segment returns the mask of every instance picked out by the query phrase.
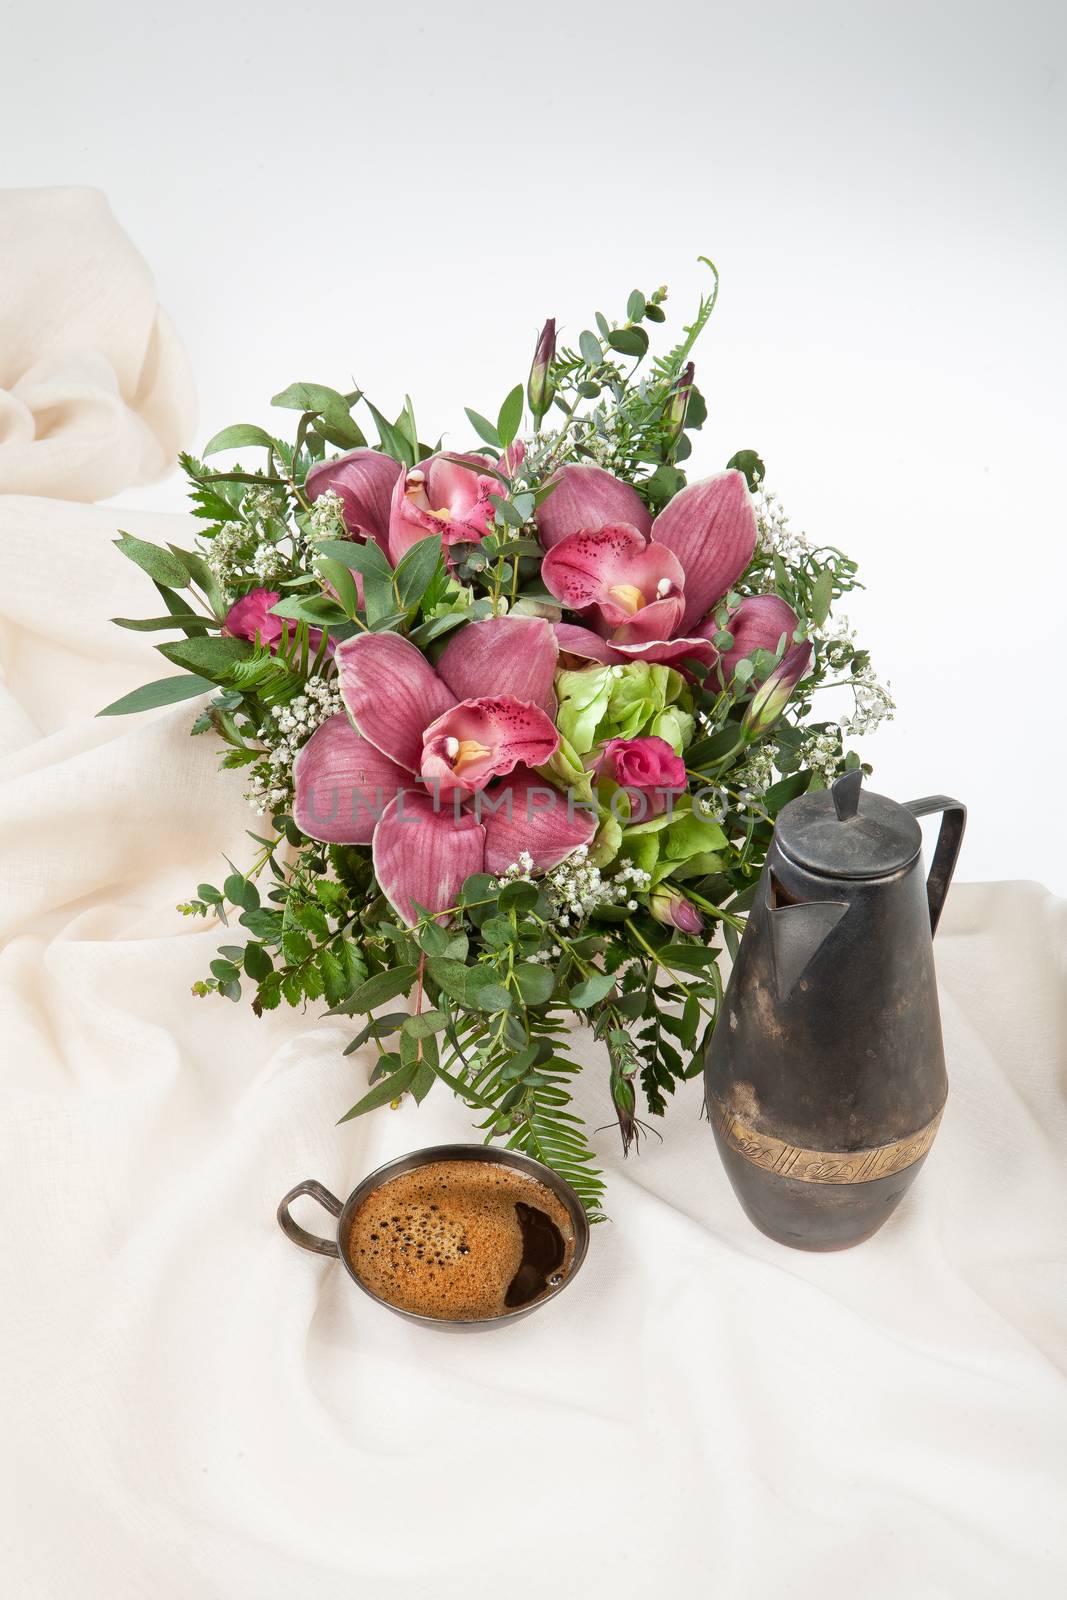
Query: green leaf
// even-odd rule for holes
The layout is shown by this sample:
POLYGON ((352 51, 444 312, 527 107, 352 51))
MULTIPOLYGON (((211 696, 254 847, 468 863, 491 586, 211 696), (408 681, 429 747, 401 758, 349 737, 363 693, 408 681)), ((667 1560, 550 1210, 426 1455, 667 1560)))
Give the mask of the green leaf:
POLYGON ((235 663, 248 659, 253 653, 253 646, 246 640, 217 636, 204 636, 163 643, 154 647, 168 660, 190 672, 197 673, 218 683, 225 683, 235 663))
POLYGON ((590 367, 595 368, 601 365, 603 361, 603 350, 599 341, 591 331, 585 329, 579 337, 579 348, 583 361, 590 367))
POLYGON ((648 336, 642 328, 625 328, 612 331, 608 337, 608 343, 613 350, 625 355, 639 357, 643 356, 648 348, 648 336))
POLYGON ((616 981, 614 975, 594 973, 571 988, 568 997, 568 1003, 577 1009, 588 1009, 604 999, 614 986, 616 981))
POLYGON ((227 450, 258 446, 262 446, 272 451, 273 447, 271 436, 258 426, 247 424, 236 424, 222 430, 213 437, 204 448, 202 454, 205 459, 209 456, 227 450))
POLYGON ((347 620, 345 611, 331 597, 324 595, 316 595, 305 598, 290 598, 279 601, 271 610, 271 614, 290 620, 307 622, 310 626, 330 628, 344 624, 347 620))
POLYGON ((465 408, 466 414, 473 428, 482 440, 495 448, 501 448, 501 440, 497 429, 494 424, 471 408, 465 408))
POLYGON ((647 305, 644 295, 640 291, 635 289, 628 298, 626 311, 628 322, 637 323, 645 317, 647 305))
POLYGON ((512 1004, 512 996, 496 979, 490 969, 475 968, 468 968, 467 1003, 479 1010, 492 1013, 508 1010, 512 1004))
POLYGON ((213 690, 216 684, 211 680, 195 673, 156 680, 140 687, 98 712, 96 716, 126 715, 161 706, 173 704, 213 690))
POLYGON ((506 448, 516 437, 522 421, 524 393, 523 384, 518 384, 507 396, 500 409, 497 424, 497 430, 501 446, 506 448))
POLYGON ((379 576, 391 582, 393 569, 384 553, 375 541, 360 542, 352 540, 325 540, 315 542, 315 553, 339 562, 349 568, 360 572, 365 576, 379 576))
POLYGON ((504 885, 500 891, 498 905, 501 912, 514 910, 519 912, 531 910, 537 903, 540 894, 535 884, 524 881, 514 881, 504 885))
POLYGON ((329 387, 313 383, 298 383, 291 385, 271 399, 272 406, 316 414, 325 414, 332 406, 341 405, 347 409, 345 398, 337 391, 329 387))
POLYGON ((427 963, 430 976, 440 989, 462 1004, 467 1004, 468 980, 471 969, 462 961, 441 957, 431 957, 427 963))
POLYGON ((443 1030, 448 1025, 449 1017, 444 1011, 432 1009, 408 1017, 401 1027, 402 1034, 413 1039, 425 1039, 443 1030))
POLYGON ((340 1003, 348 994, 349 984, 345 961, 333 949, 323 948, 318 951, 316 958, 319 969, 323 979, 324 991, 328 1005, 334 1006, 340 1003))
POLYGON ((315 566, 323 575, 336 591, 345 615, 350 619, 354 618, 359 609, 359 601, 358 594, 351 570, 348 566, 324 556, 316 555, 315 566))
POLYGON ((179 612, 160 617, 144 618, 129 618, 115 617, 110 619, 113 624, 125 629, 144 632, 157 631, 170 628, 182 629, 187 626, 198 625, 205 627, 209 620, 201 614, 189 612, 179 612))
POLYGON ((339 1006, 329 1015, 351 1015, 369 1012, 385 1002, 409 991, 417 976, 417 968, 412 965, 404 965, 375 975, 364 982, 339 1006))
POLYGON ((766 790, 762 798, 762 803, 769 816, 776 817, 784 805, 806 791, 811 783, 812 773, 806 769, 783 778, 772 785, 766 790))
POLYGON ((393 580, 400 604, 407 609, 413 608, 421 600, 441 565, 442 540, 440 535, 432 535, 419 540, 406 552, 395 569, 393 580))
POLYGON ((157 582, 171 589, 186 587, 190 580, 185 568, 175 556, 158 546, 122 532, 121 537, 113 542, 119 551, 143 570, 157 582))
POLYGON ((256 886, 239 873, 232 873, 226 879, 223 886, 223 891, 225 898, 245 911, 252 912, 259 909, 260 899, 256 886))
POLYGON ((246 946, 244 952, 244 969, 248 976, 258 983, 265 979, 273 969, 272 958, 262 945, 250 941, 246 946))
POLYGON ((555 985, 555 975, 552 969, 542 964, 521 962, 514 965, 513 974, 524 1004, 530 1006, 538 1006, 546 1003, 552 995, 555 985))
POLYGON ((282 945, 286 960, 293 965, 300 965, 308 959, 312 950, 312 944, 307 935, 299 928, 291 927, 283 934, 282 945))
POLYGON ((228 609, 224 595, 207 561, 199 552, 185 550, 173 544, 168 544, 168 548, 177 561, 181 564, 192 580, 198 584, 209 603, 216 618, 220 620, 224 618, 228 609))
POLYGON ((812 588, 809 615, 811 623, 817 628, 824 622, 829 613, 833 597, 833 571, 827 567, 820 572, 812 588))
POLYGON ((727 471, 732 469, 741 471, 746 478, 750 491, 754 493, 765 475, 765 467, 763 462, 756 452, 752 450, 743 450, 734 454, 727 463, 727 471))
POLYGON ((694 385, 690 390, 685 416, 684 425, 687 431, 699 431, 707 419, 707 404, 702 394, 694 385))
POLYGON ((376 1083, 361 1100, 356 1103, 339 1121, 338 1125, 399 1098, 411 1085, 417 1069, 415 1064, 403 1065, 394 1073, 376 1083))
POLYGON ((413 448, 403 433, 386 419, 382 413, 368 400, 367 405, 373 416, 383 450, 394 459, 409 468, 415 464, 415 454, 413 448))
MULTIPOLYGON (((417 1062, 414 1074, 409 1085, 408 1091, 417 1104, 421 1104, 436 1080, 435 1064, 430 1052, 424 1048, 424 1055, 422 1060, 417 1062)), ((432 1049, 434 1042, 428 1041, 432 1049)))
POLYGON ((692 944, 669 944, 659 950, 660 957, 667 967, 683 971, 700 973, 707 967, 714 964, 717 959, 717 950, 711 947, 692 944))

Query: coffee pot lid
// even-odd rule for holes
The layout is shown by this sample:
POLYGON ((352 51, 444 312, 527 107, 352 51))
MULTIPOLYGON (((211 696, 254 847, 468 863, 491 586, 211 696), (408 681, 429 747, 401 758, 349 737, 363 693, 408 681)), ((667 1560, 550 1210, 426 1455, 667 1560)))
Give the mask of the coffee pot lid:
POLYGON ((912 863, 921 849, 922 833, 914 814, 897 802, 862 788, 862 772, 856 768, 837 779, 830 789, 805 793, 784 807, 776 822, 776 839, 781 849, 794 863, 817 875, 853 879, 887 876, 912 863))

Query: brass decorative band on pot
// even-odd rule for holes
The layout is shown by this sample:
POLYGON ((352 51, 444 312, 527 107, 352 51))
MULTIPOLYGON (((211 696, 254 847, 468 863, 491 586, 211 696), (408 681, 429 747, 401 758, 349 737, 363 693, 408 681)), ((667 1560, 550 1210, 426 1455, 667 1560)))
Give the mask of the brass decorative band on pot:
POLYGON ((850 1152, 818 1151, 796 1146, 756 1130, 745 1123, 718 1100, 712 1100, 709 1109, 714 1127, 730 1146, 754 1165, 779 1176, 807 1182, 840 1184, 868 1182, 889 1176, 910 1166, 927 1153, 933 1143, 943 1112, 943 1107, 927 1125, 913 1134, 880 1146, 850 1152))

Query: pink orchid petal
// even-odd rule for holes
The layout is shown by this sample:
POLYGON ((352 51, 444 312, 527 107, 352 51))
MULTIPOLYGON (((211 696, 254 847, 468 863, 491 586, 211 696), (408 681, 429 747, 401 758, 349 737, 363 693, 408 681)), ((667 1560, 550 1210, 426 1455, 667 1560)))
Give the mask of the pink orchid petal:
POLYGON ((483 788, 494 778, 509 774, 518 764, 534 767, 548 762, 559 746, 559 735, 550 717, 537 707, 508 696, 465 700, 426 727, 419 774, 445 796, 457 788, 469 793, 483 788))
POLYGON ((555 486, 538 508, 536 518, 541 544, 549 550, 567 536, 581 530, 616 523, 627 523, 646 535, 652 527, 651 515, 634 488, 600 467, 589 465, 567 465, 562 468, 555 481, 555 486))
POLYGON ((341 643, 335 652, 342 697, 361 734, 387 756, 413 773, 418 771, 425 727, 454 704, 454 698, 417 647, 393 633, 361 634, 341 643))
POLYGON ((578 801, 541 780, 534 774, 519 771, 505 783, 499 784, 476 797, 474 814, 480 816, 486 834, 485 869, 500 874, 526 850, 532 858, 534 871, 546 871, 557 865, 581 845, 589 843, 596 832, 597 820, 591 810, 583 808, 578 801))
POLYGON ((386 898, 409 927, 419 919, 413 901, 434 913, 453 907, 465 878, 483 869, 486 830, 470 812, 456 811, 450 803, 437 807, 429 795, 406 788, 390 803, 374 831, 372 856, 375 875, 386 898))
POLYGON ((502 453, 497 463, 497 470, 506 477, 513 478, 525 458, 526 450, 524 440, 516 439, 502 453))
POLYGON ((558 623, 553 625, 560 653, 598 662, 604 664, 612 664, 623 659, 610 643, 591 630, 574 624, 558 623))
POLYGON ((684 598, 679 594, 655 602, 641 609, 611 632, 611 641, 614 645, 643 643, 669 639, 680 623, 684 608, 684 598))
POLYGON ((464 521, 477 509, 483 520, 486 511, 492 516, 492 507, 487 504, 487 493, 499 491, 500 486, 495 479, 485 473, 484 469, 489 463, 483 458, 473 454, 451 456, 437 455, 422 463, 422 469, 426 474, 426 494, 432 509, 448 509, 454 519, 464 521))
MULTIPOLYGON (((632 644, 614 643, 615 661, 637 660, 674 665, 684 672, 684 661, 688 659, 713 667, 718 657, 718 652, 709 640, 697 636, 670 640, 663 640, 632 644)), ((566 648, 561 642, 561 649, 566 648)))
MULTIPOLYGON (((768 594, 745 598, 730 615, 725 626, 733 636, 734 644, 721 653, 720 666, 724 685, 731 682, 737 663, 757 649, 775 652, 784 633, 787 649, 799 624, 797 615, 789 605, 777 595, 768 594)), ((710 639, 719 629, 719 625, 712 617, 699 628, 699 633, 710 639)))
POLYGON ((676 556, 664 546, 649 542, 639 530, 626 524, 610 524, 600 528, 580 531, 560 541, 545 555, 541 575, 547 589, 569 609, 579 611, 596 608, 597 616, 594 625, 607 636, 616 628, 632 622, 643 607, 672 595, 679 602, 674 609, 680 614, 684 572, 676 556))
POLYGON ((308 837, 330 843, 369 844, 377 821, 400 789, 410 782, 410 775, 354 730, 346 714, 338 713, 322 724, 298 752, 293 765, 295 796, 293 815, 297 825, 308 837))
POLYGON ((305 481, 305 494, 312 503, 330 489, 342 499, 345 526, 351 533, 376 541, 385 550, 387 546, 391 499, 395 484, 402 471, 400 464, 390 457, 372 449, 359 448, 337 458, 312 467, 305 481))
POLYGON ((557 706, 553 686, 559 651, 551 625, 542 619, 530 617, 500 617, 470 624, 453 634, 437 664, 437 674, 458 700, 475 698, 489 690, 537 705, 553 717, 557 706))
POLYGON ((653 523, 653 538, 673 550, 685 570, 685 609, 681 628, 689 630, 702 621, 749 565, 755 549, 757 533, 755 514, 744 476, 733 469, 683 489, 669 503, 653 523))
POLYGON ((440 534, 445 545, 480 541, 489 530, 495 512, 488 496, 501 488, 496 479, 478 470, 488 465, 484 458, 475 455, 449 460, 439 454, 426 459, 398 479, 392 495, 389 523, 388 552, 394 564, 413 544, 430 535, 440 534))

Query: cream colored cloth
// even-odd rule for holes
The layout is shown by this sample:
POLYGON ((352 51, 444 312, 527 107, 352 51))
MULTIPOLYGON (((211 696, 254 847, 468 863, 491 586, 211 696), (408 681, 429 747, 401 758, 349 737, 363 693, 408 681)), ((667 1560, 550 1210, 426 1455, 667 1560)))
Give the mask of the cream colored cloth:
POLYGON ((97 500, 158 477, 169 468, 178 449, 188 445, 195 408, 189 365, 168 317, 159 307, 150 271, 112 215, 104 197, 91 189, 0 190, 0 493, 30 493, 77 500, 97 500))
MULTIPOLYGON (((347 1030, 310 1012, 267 1014, 188 994, 227 933, 182 920, 172 907, 249 843, 239 774, 217 774, 211 742, 188 737, 192 706, 97 722, 93 711, 161 670, 148 638, 108 627, 108 616, 152 609, 152 586, 110 547, 116 515, 104 509, 15 496, 0 499, 2 949, 0 956, 3 1451, 8 1476, 0 1502, 3 1591, 18 1600, 395 1600, 709 1595, 734 1600, 853 1596, 868 1600, 1059 1600, 1065 1591, 1067 1120, 1065 1113, 1067 907, 1031 883, 955 888, 936 947, 952 1090, 942 1130, 920 1179, 882 1233, 852 1253, 811 1257, 776 1246, 750 1228, 732 1197, 692 1084, 671 1108, 664 1135, 624 1163, 612 1130, 595 1137, 609 1178, 610 1223, 595 1230, 587 1266, 560 1301, 509 1329, 465 1334, 412 1327, 363 1299, 339 1266, 293 1248, 273 1220, 278 1198, 301 1177, 317 1177, 342 1197, 366 1171, 404 1149, 470 1134, 467 1114, 438 1087, 424 1105, 334 1126, 366 1085, 366 1059, 341 1056, 347 1030)), ((585 1036, 581 1107, 593 1126, 608 1120, 604 1066, 585 1036)), ((150 538, 192 536, 184 519, 140 516, 132 530, 150 538)), ((315 1229, 327 1220, 307 1201, 299 1219, 315 1229)))

